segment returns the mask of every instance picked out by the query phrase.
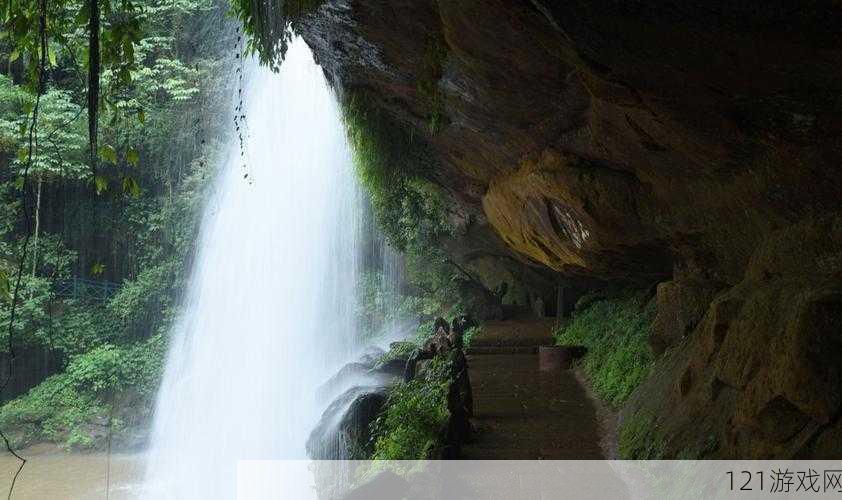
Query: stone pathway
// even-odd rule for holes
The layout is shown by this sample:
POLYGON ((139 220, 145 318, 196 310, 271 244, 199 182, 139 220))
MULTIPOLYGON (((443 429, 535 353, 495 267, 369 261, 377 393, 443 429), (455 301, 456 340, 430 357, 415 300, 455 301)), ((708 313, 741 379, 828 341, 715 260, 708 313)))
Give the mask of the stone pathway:
POLYGON ((462 456, 467 459, 599 459, 605 458, 600 445, 600 427, 594 405, 572 371, 543 372, 538 369, 537 345, 550 345, 553 322, 545 319, 517 319, 509 321, 491 322, 484 325, 482 334, 473 341, 468 353, 469 373, 473 390, 475 439, 463 447, 462 456))

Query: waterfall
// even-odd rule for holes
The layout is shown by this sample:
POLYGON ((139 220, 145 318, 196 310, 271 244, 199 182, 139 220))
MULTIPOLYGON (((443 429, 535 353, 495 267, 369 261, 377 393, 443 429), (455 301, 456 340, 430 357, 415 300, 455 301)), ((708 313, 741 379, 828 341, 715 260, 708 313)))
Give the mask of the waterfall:
POLYGON ((352 354, 356 347, 355 294, 363 211, 337 102, 304 41, 295 39, 278 74, 255 67, 244 89, 246 120, 242 147, 235 141, 204 214, 201 236, 181 319, 174 331, 155 414, 144 489, 150 498, 234 498, 236 462, 241 459, 305 458, 304 443, 322 411, 314 397, 314 389, 352 354))

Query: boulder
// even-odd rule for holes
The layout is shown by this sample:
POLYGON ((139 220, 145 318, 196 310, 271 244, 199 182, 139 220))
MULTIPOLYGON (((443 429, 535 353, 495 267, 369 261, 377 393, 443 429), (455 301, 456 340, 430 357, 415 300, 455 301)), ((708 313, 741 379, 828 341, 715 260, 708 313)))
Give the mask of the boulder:
MULTIPOLYGON (((829 215, 779 230, 756 250, 742 283, 717 293, 699 322, 677 349, 669 349, 654 366, 649 377, 635 390, 622 412, 622 419, 646 430, 638 444, 663 443, 663 458, 785 459, 792 458, 838 458, 839 421, 842 410, 842 369, 838 360, 842 349, 842 260, 839 256, 842 245, 842 215, 829 215)), ((623 458, 635 458, 635 446, 625 447, 631 454, 623 458)), ((620 448, 624 449, 622 428, 620 448)))
POLYGON ((318 400, 323 401, 328 400, 345 391, 350 387, 358 385, 364 381, 372 381, 372 376, 369 365, 357 362, 353 362, 345 365, 316 389, 316 396, 318 400))
POLYGON ((371 440, 370 426, 383 409, 388 396, 387 389, 382 387, 354 387, 346 391, 327 408, 307 440, 306 447, 309 458, 317 460, 367 459, 374 449, 371 440))
POLYGON ((357 362, 366 365, 370 368, 374 366, 382 357, 385 353, 384 350, 376 346, 370 346, 365 348, 362 354, 358 357, 357 362))
POLYGON ((387 361, 372 368, 371 372, 382 376, 393 377, 402 377, 404 372, 408 357, 404 358, 394 358, 387 361))
POLYGON ((655 354, 660 354, 692 332, 705 313, 713 298, 718 288, 711 283, 695 279, 681 279, 660 283, 657 287, 656 297, 657 311, 653 322, 649 340, 650 346, 655 354))
POLYGON ((480 320, 497 320, 504 319, 504 312, 501 297, 494 294, 478 282, 472 281, 458 281, 459 296, 463 298, 463 306, 466 312, 471 316, 480 320))

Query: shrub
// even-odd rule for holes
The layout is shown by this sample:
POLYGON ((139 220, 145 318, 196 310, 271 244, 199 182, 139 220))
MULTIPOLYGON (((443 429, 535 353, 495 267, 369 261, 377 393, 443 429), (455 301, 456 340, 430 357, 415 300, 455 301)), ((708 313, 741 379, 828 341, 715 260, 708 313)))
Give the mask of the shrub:
POLYGON ((589 350, 581 362, 582 368, 589 377, 598 396, 615 406, 621 405, 649 372, 654 359, 647 343, 654 311, 652 306, 646 306, 642 297, 628 294, 622 296, 593 302, 590 306, 576 314, 572 321, 555 334, 557 345, 584 345, 589 350))
POLYGON ((469 328, 464 332, 463 337, 463 349, 467 349, 472 344, 473 338, 480 334, 482 330, 482 326, 474 326, 469 328))
POLYGON ((442 357, 438 357, 432 360, 423 377, 417 378, 407 383, 400 383, 391 389, 384 413, 372 423, 372 438, 374 442, 374 452, 371 458, 375 460, 412 460, 429 458, 431 452, 441 445, 441 431, 450 415, 447 406, 447 397, 450 380, 450 361, 442 357))
MULTIPOLYGON (((135 402, 139 400, 149 402, 154 395, 161 373, 165 347, 162 337, 156 335, 148 340, 125 346, 104 345, 72 359, 65 372, 50 377, 24 395, 5 404, 0 410, 0 424, 4 429, 11 428, 15 447, 41 441, 60 443, 72 448, 87 448, 99 446, 108 432, 102 432, 102 423, 114 415, 111 406, 115 402, 114 395, 119 393, 124 399, 129 392, 135 402)), ((125 410, 132 412, 138 411, 134 404, 127 404, 125 410)), ((112 430, 119 430, 121 426, 112 424, 112 430)))
POLYGON ((413 340, 393 342, 388 352, 384 353, 377 361, 374 368, 382 367, 392 361, 400 359, 404 360, 408 359, 415 350, 419 348, 419 343, 413 340))

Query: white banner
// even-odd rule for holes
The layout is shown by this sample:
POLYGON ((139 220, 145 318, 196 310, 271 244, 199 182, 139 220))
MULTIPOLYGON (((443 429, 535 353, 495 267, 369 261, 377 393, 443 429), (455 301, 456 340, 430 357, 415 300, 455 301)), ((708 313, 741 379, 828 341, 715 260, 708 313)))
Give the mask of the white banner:
POLYGON ((267 460, 238 462, 238 500, 289 499, 361 499, 495 499, 506 500, 529 499, 673 499, 842 498, 842 461, 506 461, 346 461, 267 460))

